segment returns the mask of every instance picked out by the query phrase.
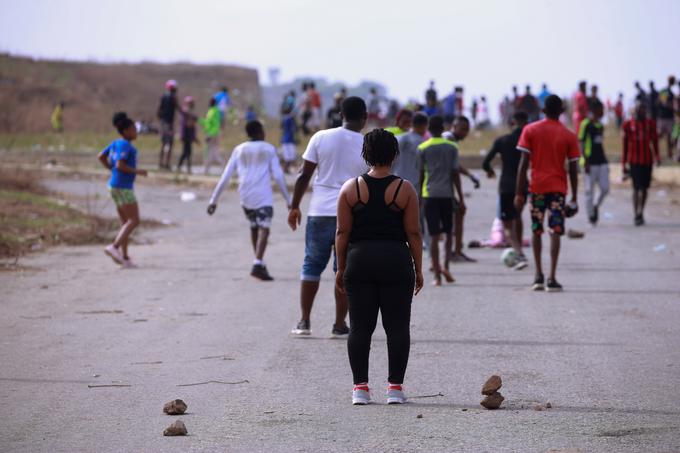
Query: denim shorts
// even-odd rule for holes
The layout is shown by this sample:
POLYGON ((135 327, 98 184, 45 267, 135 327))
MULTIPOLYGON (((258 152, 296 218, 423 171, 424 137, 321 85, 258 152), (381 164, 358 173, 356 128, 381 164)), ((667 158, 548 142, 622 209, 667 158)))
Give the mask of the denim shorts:
POLYGON ((306 281, 320 281, 321 275, 325 269, 332 253, 334 257, 333 272, 337 272, 337 258, 335 255, 334 247, 336 230, 336 217, 321 217, 308 216, 306 225, 305 238, 305 253, 301 275, 301 280, 306 281))

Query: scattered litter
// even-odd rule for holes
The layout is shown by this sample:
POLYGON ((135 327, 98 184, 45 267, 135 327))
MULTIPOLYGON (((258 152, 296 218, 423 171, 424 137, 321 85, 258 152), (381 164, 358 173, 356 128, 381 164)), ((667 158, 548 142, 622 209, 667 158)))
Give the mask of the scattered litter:
POLYGON ((173 422, 169 427, 164 430, 163 435, 166 436, 184 436, 188 434, 187 429, 185 425, 181 420, 176 420, 178 421, 173 422))
POLYGON ((536 403, 534 404, 533 405, 533 410, 536 411, 543 411, 544 409, 545 408, 541 405, 537 403, 536 403))
POLYGON ((227 355, 219 355, 215 356, 210 356, 200 357, 201 360, 214 359, 231 360, 235 360, 234 358, 226 356, 227 355))
POLYGON ((92 377, 97 378, 101 376, 102 375, 97 374, 93 374, 92 377))
POLYGON ((193 312, 190 312, 186 313, 181 313, 181 315, 186 316, 207 316, 208 314, 209 313, 193 312))
POLYGON ((423 418, 423 415, 422 414, 418 414, 416 417, 416 418, 421 419, 423 418))
POLYGON ((662 252, 666 250, 667 248, 666 244, 659 244, 653 247, 654 252, 662 252))
POLYGON ((93 310, 91 311, 78 311, 75 313, 82 314, 120 314, 125 313, 121 310, 93 310))
POLYGON ((580 239, 584 237, 585 235, 585 233, 584 232, 572 229, 569 229, 567 232, 567 236, 571 239, 580 239))
POLYGON ((661 189, 657 191, 656 194, 659 197, 666 197, 668 193, 666 190, 662 189, 661 189))
POLYGON ((186 202, 190 202, 196 200, 196 194, 193 192, 188 192, 185 191, 181 192, 180 197, 181 201, 186 202))
POLYGON ((552 404, 549 402, 547 402, 545 406, 545 407, 549 409, 552 408, 552 404))
POLYGON ((460 410, 464 412, 467 411, 469 410, 466 408, 463 408, 460 410))
POLYGON ((479 155, 482 156, 486 156, 487 152, 488 151, 484 149, 480 149, 479 151, 479 155))
POLYGON ((166 403, 163 408, 163 412, 168 415, 181 415, 185 413, 187 409, 187 404, 183 400, 179 399, 175 399, 166 403))
POLYGON ((133 322, 136 323, 142 322, 146 322, 149 320, 145 319, 134 319, 133 322))
POLYGON ((409 396, 409 399, 432 398, 437 397, 441 397, 445 396, 443 393, 439 392, 436 394, 427 395, 409 396))
POLYGON ((167 219, 164 219, 160 222, 164 225, 169 226, 173 225, 173 222, 171 220, 167 219))
POLYGON ((46 285, 41 285, 40 288, 43 289, 48 289, 49 287, 49 286, 45 284, 46 285))
POLYGON ((604 219, 610 220, 614 218, 615 217, 612 213, 608 212, 605 212, 603 215, 604 219))
POLYGON ((95 388, 114 387, 132 387, 132 385, 128 384, 110 384, 94 385, 90 384, 89 383, 88 388, 95 388))
POLYGON ((203 385, 213 383, 217 384, 234 385, 249 383, 249 381, 247 380, 238 381, 234 382, 229 382, 213 380, 208 381, 186 384, 180 384, 176 386, 181 387, 192 386, 203 385))
POLYGON ((265 411, 264 414, 273 414, 276 412, 274 411, 265 411))
POLYGON ((150 365, 161 364, 164 362, 160 361, 147 361, 145 362, 132 362, 131 365, 150 365))

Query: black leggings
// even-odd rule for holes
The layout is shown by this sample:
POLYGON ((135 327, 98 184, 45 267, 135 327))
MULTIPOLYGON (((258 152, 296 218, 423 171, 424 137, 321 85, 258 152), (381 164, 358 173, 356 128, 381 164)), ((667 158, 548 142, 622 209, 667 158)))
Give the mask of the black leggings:
POLYGON ((191 160, 192 148, 193 140, 183 140, 183 150, 180 158, 178 164, 178 171, 180 169, 185 160, 186 160, 188 170, 191 171, 191 160))
POLYGON ((414 289, 415 277, 412 258, 407 244, 395 241, 363 241, 349 244, 345 274, 345 284, 349 303, 350 331, 348 341, 348 354, 355 384, 368 382, 369 356, 372 335, 375 330, 379 309, 382 315, 382 321, 387 337, 389 368, 388 382, 398 384, 403 383, 408 360, 410 345, 410 325, 411 303, 414 289))

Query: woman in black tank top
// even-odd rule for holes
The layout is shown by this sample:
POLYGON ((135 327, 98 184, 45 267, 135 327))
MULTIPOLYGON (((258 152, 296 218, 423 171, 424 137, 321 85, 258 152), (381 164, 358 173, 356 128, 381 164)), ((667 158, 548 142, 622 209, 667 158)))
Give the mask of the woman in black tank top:
POLYGON ((349 303, 350 329, 348 341, 348 353, 354 381, 353 404, 367 404, 370 399, 368 391, 368 366, 371 339, 380 310, 387 338, 389 369, 387 403, 403 403, 405 398, 402 388, 410 347, 410 317, 412 296, 419 292, 423 284, 422 267, 422 241, 419 222, 418 194, 412 184, 391 174, 391 166, 398 153, 398 144, 393 134, 382 129, 376 129, 365 135, 362 155, 371 168, 368 173, 346 182, 341 190, 338 203, 336 250, 338 261, 336 284, 339 290, 347 294, 349 303))

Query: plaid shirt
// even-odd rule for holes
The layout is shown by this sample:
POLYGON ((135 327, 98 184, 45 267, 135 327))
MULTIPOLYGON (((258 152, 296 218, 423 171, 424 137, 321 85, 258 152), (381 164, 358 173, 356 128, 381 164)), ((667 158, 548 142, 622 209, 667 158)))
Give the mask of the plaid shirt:
POLYGON ((653 165, 654 162, 660 160, 656 122, 650 119, 639 120, 635 119, 631 119, 626 121, 623 125, 623 147, 622 164, 645 165, 653 165))

